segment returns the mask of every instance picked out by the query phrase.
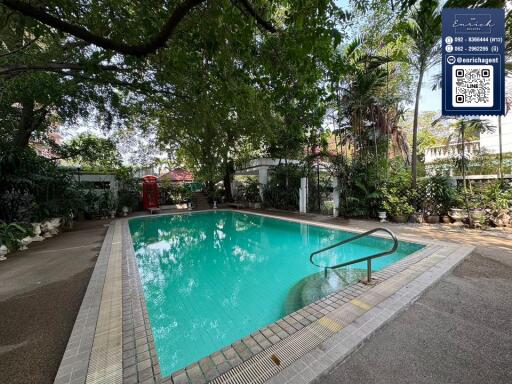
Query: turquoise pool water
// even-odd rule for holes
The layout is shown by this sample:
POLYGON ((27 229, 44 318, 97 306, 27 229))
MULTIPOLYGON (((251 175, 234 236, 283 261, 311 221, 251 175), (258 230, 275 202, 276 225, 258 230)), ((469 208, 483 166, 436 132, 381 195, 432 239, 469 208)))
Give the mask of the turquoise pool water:
MULTIPOLYGON (((322 270, 309 263, 309 255, 313 251, 354 235, 351 233, 244 213, 228 211, 209 212, 136 218, 129 222, 137 262, 162 372, 165 376, 226 346, 283 317, 286 313, 286 303, 290 292, 302 280, 322 270)), ((392 247, 392 241, 381 238, 365 238, 328 252, 318 258, 320 262, 331 263, 352 260, 392 247)), ((372 260, 373 271, 378 270, 421 248, 418 244, 401 242, 395 254, 372 260)), ((365 268, 365 264, 352 266, 353 270, 365 268)))

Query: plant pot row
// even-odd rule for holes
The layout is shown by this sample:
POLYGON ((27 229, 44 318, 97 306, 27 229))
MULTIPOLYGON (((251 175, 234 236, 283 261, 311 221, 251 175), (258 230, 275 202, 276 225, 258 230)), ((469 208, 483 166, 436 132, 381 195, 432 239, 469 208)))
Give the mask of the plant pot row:
MULTIPOLYGON (((44 239, 52 237, 59 233, 62 223, 62 218, 52 218, 39 223, 32 223, 32 236, 27 236, 18 240, 18 249, 23 250, 27 249, 28 245, 34 242, 43 241, 44 239)), ((7 254, 15 250, 16 249, 10 249, 4 244, 0 246, 0 261, 5 260, 7 254)))
MULTIPOLYGON (((421 213, 416 213, 412 215, 396 215, 390 217, 391 221, 398 223, 405 223, 409 222, 412 217, 412 222, 419 223, 437 224, 441 222, 445 224, 448 224, 452 222, 461 222, 465 219, 467 219, 467 215, 464 210, 460 209, 452 209, 449 215, 425 215, 421 213)), ((471 210, 470 213, 473 220, 478 222, 485 219, 485 211, 477 209, 475 210, 471 210)), ((387 212, 378 212, 379 218, 381 222, 385 221, 387 217, 387 212)))
POLYGON ((239 204, 244 208, 260 209, 261 207, 261 203, 259 202, 240 202, 239 204))

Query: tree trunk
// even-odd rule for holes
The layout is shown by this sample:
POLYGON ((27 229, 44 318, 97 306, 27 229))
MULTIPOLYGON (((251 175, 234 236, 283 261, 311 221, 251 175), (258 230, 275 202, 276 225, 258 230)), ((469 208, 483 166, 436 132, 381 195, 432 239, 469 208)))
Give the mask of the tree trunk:
POLYGON ((13 146, 17 148, 24 148, 28 147, 30 139, 35 128, 34 119, 34 99, 26 99, 21 102, 22 107, 22 111, 20 121, 18 125, 18 128, 14 135, 13 140, 13 146))
POLYGON ((414 112, 413 129, 413 134, 412 157, 412 185, 414 189, 417 184, 417 145, 418 127, 418 123, 419 105, 422 83, 424 72, 424 66, 420 64, 418 82, 416 92, 415 108, 414 112))
POLYGON ((473 229, 474 225, 473 220, 471 216, 469 203, 467 187, 466 178, 466 168, 465 145, 465 123, 463 119, 461 122, 461 129, 462 151, 462 168, 463 188, 466 210, 467 211, 469 227, 473 229))
POLYGON ((225 197, 227 202, 232 202, 233 198, 231 188, 232 172, 231 172, 229 163, 227 163, 225 169, 225 174, 223 180, 225 192, 225 197))
POLYGON ((502 141, 502 123, 501 116, 498 116, 498 131, 499 137, 498 135, 499 141, 499 170, 498 175, 501 180, 502 183, 503 181, 503 160, 502 141))

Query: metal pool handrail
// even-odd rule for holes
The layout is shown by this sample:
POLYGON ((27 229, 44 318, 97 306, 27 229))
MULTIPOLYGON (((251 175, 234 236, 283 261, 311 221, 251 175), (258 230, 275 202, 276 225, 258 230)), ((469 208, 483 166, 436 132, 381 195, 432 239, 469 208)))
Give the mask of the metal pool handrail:
POLYGON ((371 260, 375 258, 383 256, 388 255, 396 251, 398 247, 398 241, 394 233, 385 228, 379 227, 357 235, 311 253, 309 260, 314 265, 321 268, 324 268, 325 276, 327 278, 327 269, 335 269, 365 261, 367 261, 367 283, 370 283, 371 279, 371 260), (391 237, 394 243, 392 249, 365 257, 343 263, 338 264, 331 266, 326 266, 320 265, 314 262, 313 259, 315 255, 334 248, 356 240, 370 235, 374 233, 381 231, 388 233, 391 237))

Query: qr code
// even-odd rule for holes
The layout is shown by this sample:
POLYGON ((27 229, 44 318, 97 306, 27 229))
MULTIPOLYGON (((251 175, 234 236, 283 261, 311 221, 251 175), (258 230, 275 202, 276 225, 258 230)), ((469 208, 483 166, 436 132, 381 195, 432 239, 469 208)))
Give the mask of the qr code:
POLYGON ((453 107, 493 107, 493 75, 493 66, 489 65, 482 65, 478 66, 468 65, 454 65, 452 68, 452 101, 453 107))

